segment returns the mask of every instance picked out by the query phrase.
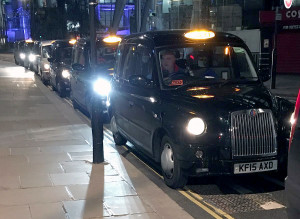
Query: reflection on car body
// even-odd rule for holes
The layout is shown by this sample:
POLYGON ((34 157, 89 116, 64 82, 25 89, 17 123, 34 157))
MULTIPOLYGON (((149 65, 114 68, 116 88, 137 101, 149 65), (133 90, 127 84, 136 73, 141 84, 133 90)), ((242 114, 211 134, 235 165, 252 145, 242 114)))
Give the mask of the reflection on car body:
POLYGON ((111 102, 113 113, 111 124, 113 134, 116 144, 124 144, 128 139, 156 161, 161 163, 164 179, 167 185, 173 188, 181 187, 185 185, 188 176, 197 176, 231 174, 241 174, 265 171, 278 171, 284 173, 286 169, 287 152, 290 127, 288 120, 292 111, 292 104, 286 100, 272 95, 262 82, 269 79, 269 75, 257 74, 249 50, 242 40, 233 35, 223 33, 205 34, 199 39, 185 38, 186 30, 176 31, 156 31, 132 35, 124 38, 118 48, 115 74, 112 84, 111 102))

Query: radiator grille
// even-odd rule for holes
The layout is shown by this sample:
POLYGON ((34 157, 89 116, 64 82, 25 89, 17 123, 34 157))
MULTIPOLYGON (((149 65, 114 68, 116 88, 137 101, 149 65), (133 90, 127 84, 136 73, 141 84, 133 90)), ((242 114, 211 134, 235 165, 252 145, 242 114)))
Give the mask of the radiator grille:
POLYGON ((266 110, 256 109, 258 110, 251 109, 253 110, 239 111, 233 112, 231 115, 231 133, 232 149, 232 153, 234 157, 239 156, 273 155, 277 153, 277 146, 276 135, 272 113, 270 110, 266 110))

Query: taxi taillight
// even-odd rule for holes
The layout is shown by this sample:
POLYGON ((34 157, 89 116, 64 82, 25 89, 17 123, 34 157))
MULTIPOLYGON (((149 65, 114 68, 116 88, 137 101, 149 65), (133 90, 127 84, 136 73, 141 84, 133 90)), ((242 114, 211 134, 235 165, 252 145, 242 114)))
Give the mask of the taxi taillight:
POLYGON ((294 114, 294 123, 292 125, 291 129, 291 133, 289 143, 289 149, 290 149, 293 138, 293 134, 294 135, 297 124, 298 117, 299 117, 300 101, 300 88, 299 91, 295 107, 294 114))

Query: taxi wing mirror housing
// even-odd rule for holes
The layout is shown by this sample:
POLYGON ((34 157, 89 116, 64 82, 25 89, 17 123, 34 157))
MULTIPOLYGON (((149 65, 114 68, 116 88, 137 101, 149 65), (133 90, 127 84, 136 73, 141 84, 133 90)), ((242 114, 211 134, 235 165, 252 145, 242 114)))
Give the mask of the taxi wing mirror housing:
POLYGON ((259 69, 259 76, 262 81, 265 82, 271 79, 271 74, 270 69, 266 68, 262 69, 259 69))
POLYGON ((54 62, 54 58, 49 58, 47 59, 50 63, 54 62))
POLYGON ((78 63, 74 63, 76 64, 72 64, 72 69, 77 71, 81 71, 84 70, 84 66, 78 63))
POLYGON ((133 75, 129 77, 129 83, 132 85, 140 87, 150 87, 152 86, 152 82, 144 76, 142 75, 133 75))

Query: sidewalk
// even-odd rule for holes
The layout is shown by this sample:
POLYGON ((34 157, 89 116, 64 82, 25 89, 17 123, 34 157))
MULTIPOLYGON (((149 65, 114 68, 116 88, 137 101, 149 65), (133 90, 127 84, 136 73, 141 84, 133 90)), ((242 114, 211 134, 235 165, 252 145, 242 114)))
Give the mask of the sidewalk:
POLYGON ((300 73, 297 75, 292 75, 286 74, 288 75, 281 74, 277 75, 276 80, 276 84, 275 89, 270 89, 271 85, 271 80, 267 81, 265 84, 266 88, 267 86, 273 94, 286 98, 291 101, 296 101, 297 96, 300 88, 300 73))
POLYGON ((102 164, 92 165, 92 142, 91 129, 85 120, 78 115, 70 106, 36 79, 33 73, 7 62, 0 61, 0 196, 0 219, 45 219, 118 218, 122 219, 131 218, 141 218, 145 219, 168 218, 188 219, 192 217, 188 214, 174 201, 137 169, 117 152, 114 144, 106 138, 104 146, 106 163, 102 164))

